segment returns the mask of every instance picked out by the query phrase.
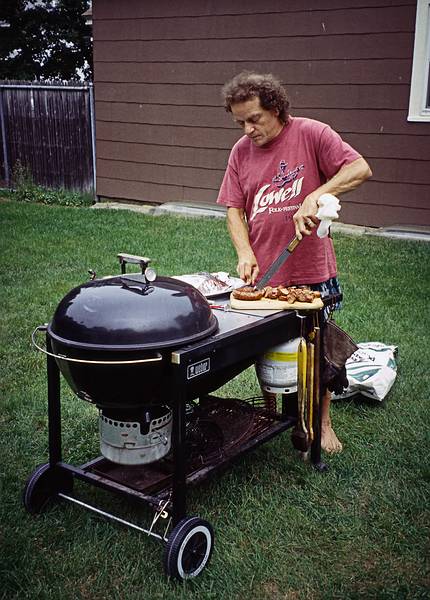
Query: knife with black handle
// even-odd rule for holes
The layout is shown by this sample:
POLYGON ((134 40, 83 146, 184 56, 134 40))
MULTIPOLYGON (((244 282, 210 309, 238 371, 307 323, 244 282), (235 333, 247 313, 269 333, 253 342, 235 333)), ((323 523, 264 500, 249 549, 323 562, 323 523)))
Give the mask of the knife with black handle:
POLYGON ((287 246, 273 262, 255 286, 256 289, 263 289, 268 283, 273 276, 280 268, 288 258, 297 246, 300 241, 297 237, 294 237, 287 246))

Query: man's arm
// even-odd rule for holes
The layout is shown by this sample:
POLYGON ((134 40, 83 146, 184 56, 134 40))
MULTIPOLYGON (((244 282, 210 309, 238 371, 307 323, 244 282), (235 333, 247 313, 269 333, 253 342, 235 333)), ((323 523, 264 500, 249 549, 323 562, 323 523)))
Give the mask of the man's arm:
POLYGON ((342 167, 333 177, 306 197, 303 202, 299 210, 294 214, 293 219, 298 239, 302 239, 302 234, 310 235, 311 231, 319 222, 315 215, 318 210, 318 206, 317 202, 320 196, 325 193, 329 193, 336 196, 354 189, 373 175, 368 164, 363 158, 359 158, 351 163, 342 167))
POLYGON ((257 261, 249 241, 248 229, 245 218, 244 210, 239 208, 228 207, 227 212, 227 224, 231 239, 236 251, 238 259, 237 270, 240 278, 244 280, 247 284, 254 284, 259 272, 257 261))

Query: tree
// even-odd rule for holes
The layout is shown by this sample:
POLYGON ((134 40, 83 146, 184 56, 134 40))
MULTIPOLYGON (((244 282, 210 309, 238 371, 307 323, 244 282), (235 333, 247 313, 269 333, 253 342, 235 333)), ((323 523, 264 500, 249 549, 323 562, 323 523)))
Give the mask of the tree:
POLYGON ((88 8, 89 2, 85 0, 1 0, 0 8, 0 79, 21 80, 53 80, 92 79, 92 47, 91 30, 82 15, 88 8))

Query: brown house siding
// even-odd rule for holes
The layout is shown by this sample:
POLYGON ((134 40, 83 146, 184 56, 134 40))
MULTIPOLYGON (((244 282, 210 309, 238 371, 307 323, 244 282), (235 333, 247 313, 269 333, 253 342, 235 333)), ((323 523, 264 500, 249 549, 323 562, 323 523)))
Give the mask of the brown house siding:
POLYGON ((95 0, 93 4, 94 70, 97 128, 97 194, 102 197, 151 202, 186 201, 214 203, 231 147, 241 134, 221 107, 220 88, 227 79, 243 69, 273 72, 282 79, 290 93, 293 115, 308 116, 328 123, 369 160, 374 174, 373 180, 343 198, 342 221, 363 225, 430 224, 430 124, 407 122, 414 37, 416 1, 386 0, 267 0, 263 3, 250 0, 127 1, 95 0))

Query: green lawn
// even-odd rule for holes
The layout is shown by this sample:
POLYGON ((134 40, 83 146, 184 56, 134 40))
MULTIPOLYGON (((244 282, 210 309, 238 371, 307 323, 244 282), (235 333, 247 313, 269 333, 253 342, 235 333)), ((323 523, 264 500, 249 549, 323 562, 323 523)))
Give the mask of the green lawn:
MULTIPOLYGON (((0 201, 1 287, 1 489, 1 528, 0 597, 6 599, 170 600, 327 599, 398 599, 427 598, 429 593, 429 406, 429 280, 430 247, 427 243, 335 235, 335 242, 346 301, 337 321, 358 341, 380 341, 398 346, 398 378, 384 403, 345 401, 332 407, 335 428, 344 445, 344 453, 326 459, 331 469, 322 475, 297 459, 288 432, 250 454, 228 473, 191 491, 189 513, 208 519, 215 528, 215 550, 209 567, 195 581, 181 585, 167 581, 162 570, 162 544, 134 531, 123 528, 64 502, 35 518, 26 513, 21 502, 22 487, 35 466, 48 460, 45 357, 33 349, 29 338, 34 327, 50 320, 56 306, 65 293, 88 278, 88 269, 94 269, 99 277, 118 272, 117 252, 151 256, 158 273, 167 275, 212 270, 235 272, 235 257, 223 220, 148 216, 135 213, 13 203, 4 200, 0 201)), ((80 400, 62 384, 64 460, 79 465, 98 454, 97 411, 80 400)), ((150 512, 78 484, 83 496, 146 526, 150 512)), ((248 397, 260 391, 252 368, 222 389, 225 396, 248 397)))

